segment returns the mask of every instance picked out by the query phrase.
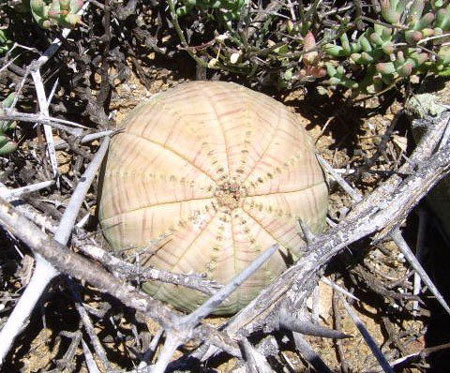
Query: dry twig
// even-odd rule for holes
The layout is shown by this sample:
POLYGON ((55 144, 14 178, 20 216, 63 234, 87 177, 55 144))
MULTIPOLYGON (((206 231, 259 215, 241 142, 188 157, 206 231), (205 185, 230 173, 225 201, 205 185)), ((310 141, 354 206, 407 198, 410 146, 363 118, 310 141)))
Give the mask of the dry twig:
MULTIPOLYGON (((39 253, 35 251, 36 257, 36 267, 30 282, 9 318, 0 333, 0 337, 3 342, 0 347, 0 366, 6 355, 10 349, 15 339, 22 329, 26 321, 30 316, 36 304, 52 279, 58 274, 58 270, 43 257, 39 253)), ((103 143, 93 160, 87 169, 84 176, 78 184, 66 209, 62 219, 55 233, 55 241, 63 245, 67 243, 69 239, 79 211, 84 200, 86 194, 107 151, 109 142, 109 137, 103 143)), ((13 229, 11 224, 6 224, 6 227, 13 229)), ((35 247, 29 246, 33 249, 35 247)), ((29 223, 26 219, 22 218, 29 223)))

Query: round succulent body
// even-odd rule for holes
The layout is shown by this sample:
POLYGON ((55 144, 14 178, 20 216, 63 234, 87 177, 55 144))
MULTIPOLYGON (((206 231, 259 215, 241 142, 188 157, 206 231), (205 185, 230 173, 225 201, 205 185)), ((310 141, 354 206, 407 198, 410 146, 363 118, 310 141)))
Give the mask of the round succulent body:
MULTIPOLYGON (((298 222, 299 218, 315 233, 325 227, 328 194, 322 171, 316 159, 312 143, 295 114, 282 104, 267 96, 233 83, 219 82, 193 82, 184 84, 158 95, 134 109, 125 121, 123 132, 113 137, 103 172, 99 216, 104 235, 114 250, 138 250, 140 264, 183 274, 206 274, 207 278, 225 284, 242 271, 259 255, 276 242, 281 248, 273 256, 216 310, 216 314, 228 314, 236 312, 248 303, 270 282, 301 255, 300 248, 302 243, 298 222), (155 238, 168 237, 154 246, 155 238)), ((154 281, 142 285, 146 292, 185 311, 192 311, 207 299, 206 295, 191 289, 154 281)))

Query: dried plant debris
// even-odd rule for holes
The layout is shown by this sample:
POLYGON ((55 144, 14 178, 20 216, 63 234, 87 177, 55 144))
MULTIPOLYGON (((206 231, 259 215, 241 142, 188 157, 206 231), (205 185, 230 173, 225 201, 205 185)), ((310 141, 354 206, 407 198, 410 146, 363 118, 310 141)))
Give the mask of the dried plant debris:
MULTIPOLYGON (((445 0, 301 1, 231 1, 187 0, 147 1, 9 0, 0 3, 0 279, 0 363, 5 371, 95 372, 232 371, 404 371, 449 370, 449 289, 447 264, 450 260, 446 180, 450 172, 449 75, 450 2, 445 0), (233 298, 240 284, 280 251, 270 240, 266 249, 226 284, 213 281, 204 273, 176 273, 145 265, 146 255, 172 241, 174 231, 152 239, 146 248, 111 251, 98 224, 98 203, 102 187, 97 183, 110 138, 122 131, 123 118, 140 102, 170 88, 195 79, 233 81, 283 102, 313 139, 329 190, 328 229, 321 233, 304 219, 294 224, 300 258, 259 292, 237 315, 211 317, 221 303, 233 298), (144 283, 167 283, 181 295, 185 287, 202 293, 206 303, 184 314, 140 291, 144 283)), ((238 200, 238 190, 228 183, 219 197, 231 204, 238 200)))

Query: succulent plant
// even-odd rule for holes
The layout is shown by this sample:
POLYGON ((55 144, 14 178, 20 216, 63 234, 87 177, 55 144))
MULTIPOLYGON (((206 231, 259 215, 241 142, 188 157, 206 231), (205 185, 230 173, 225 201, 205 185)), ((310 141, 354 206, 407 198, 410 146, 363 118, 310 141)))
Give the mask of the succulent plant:
POLYGON ((312 32, 308 31, 303 40, 303 51, 304 53, 302 57, 303 63, 305 67, 299 72, 307 77, 310 76, 316 78, 321 78, 326 76, 326 71, 324 63, 320 61, 320 56, 317 49, 317 44, 314 36, 312 32))
POLYGON ((77 13, 83 7, 84 0, 52 0, 51 3, 47 0, 30 0, 31 12, 36 22, 43 28, 47 29, 56 26, 71 28, 81 23, 81 16, 77 13))
POLYGON ((384 19, 388 22, 392 24, 397 24, 400 20, 402 14, 406 8, 407 0, 380 0, 381 9, 381 13, 384 19))
POLYGON ((450 47, 441 45, 445 40, 445 33, 450 32, 450 6, 443 2, 427 2, 423 0, 414 0, 409 9, 406 8, 408 1, 398 0, 381 0, 381 15, 386 24, 375 23, 373 27, 369 27, 358 35, 353 34, 350 41, 346 32, 339 37, 339 43, 326 43, 322 49, 331 59, 327 66, 330 85, 341 85, 354 90, 355 94, 360 92, 371 93, 378 92, 389 87, 394 83, 409 76, 426 72, 433 72, 440 75, 450 75, 450 47), (354 67, 348 70, 343 69, 341 58, 346 58, 354 67), (349 79, 359 72, 364 74, 363 78, 357 81, 349 79), (329 66, 339 66, 336 70, 329 66))
MULTIPOLYGON (((199 47, 189 46, 198 63, 201 56, 209 68, 223 69, 257 79, 263 84, 275 84, 279 87, 287 87, 321 78, 328 73, 328 83, 333 86, 343 86, 352 90, 354 94, 381 92, 414 75, 430 72, 441 75, 450 75, 450 51, 448 45, 450 26, 450 5, 448 0, 381 0, 377 1, 361 0, 360 12, 352 2, 338 9, 333 1, 290 2, 289 6, 284 2, 271 2, 267 5, 255 0, 234 2, 222 0, 179 0, 171 10, 173 17, 190 14, 182 27, 189 28, 189 22, 194 22, 190 32, 195 34, 198 24, 213 26, 217 32, 214 40, 205 33, 199 32, 195 39, 199 47), (225 25, 218 19, 225 20, 225 25)), ((183 38, 181 29, 177 32, 183 38)))
MULTIPOLYGON (((17 149, 17 143, 12 140, 7 136, 6 132, 11 130, 15 128, 15 122, 11 121, 0 120, 0 155, 5 155, 11 153, 17 149)), ((0 115, 4 115, 4 109, 11 107, 15 97, 15 93, 12 93, 2 102, 0 110, 0 115)))
MULTIPOLYGON (((102 194, 100 198, 99 217, 105 236, 114 250, 139 250, 142 264, 180 273, 206 273, 209 279, 225 284, 244 269, 262 252, 275 243, 280 244, 280 251, 276 254, 217 309, 215 313, 234 313, 250 302, 262 288, 285 269, 288 264, 300 256, 301 237, 297 232, 299 218, 315 233, 325 228, 328 194, 321 169, 315 157, 312 142, 300 124, 298 118, 284 105, 269 97, 233 83, 198 81, 180 85, 156 96, 132 111, 126 121, 123 132, 114 137, 111 144, 102 182, 102 194), (159 242, 157 247, 148 247, 151 240, 170 234, 169 240, 159 242)), ((149 281, 143 285, 145 291, 183 310, 194 310, 208 297, 194 290, 149 281)))

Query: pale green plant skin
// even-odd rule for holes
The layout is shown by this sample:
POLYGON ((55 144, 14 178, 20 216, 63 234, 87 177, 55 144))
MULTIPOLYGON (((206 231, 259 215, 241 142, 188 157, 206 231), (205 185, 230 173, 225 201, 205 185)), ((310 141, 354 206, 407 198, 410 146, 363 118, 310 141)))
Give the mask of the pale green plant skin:
POLYGON ((13 45, 13 41, 9 39, 7 32, 7 30, 4 30, 0 29, 0 56, 8 52, 12 45, 13 45))
POLYGON ((57 26, 67 28, 72 28, 81 23, 81 16, 77 14, 82 7, 85 0, 52 0, 51 2, 48 0, 31 0, 30 2, 31 12, 34 19, 42 28, 47 29, 57 26))
POLYGON ((415 0, 407 10, 407 1, 399 0, 381 0, 381 14, 384 25, 375 24, 349 41, 348 33, 343 33, 337 42, 325 44, 322 49, 328 56, 330 60, 327 64, 330 85, 339 85, 352 89, 355 95, 362 92, 371 94, 380 92, 392 86, 397 82, 416 74, 431 72, 443 76, 450 76, 450 47, 441 45, 450 38, 444 35, 450 32, 450 3, 443 1, 433 1, 415 0), (342 66, 342 58, 346 59, 356 68, 365 72, 365 77, 357 82, 342 66))
MULTIPOLYGON (((11 130, 15 128, 15 122, 9 121, 0 121, 0 155, 5 155, 9 154, 13 152, 17 149, 17 143, 11 140, 6 134, 6 132, 11 130)), ((15 93, 11 93, 1 104, 0 111, 0 115, 4 115, 4 109, 11 107, 15 97, 15 93)))

